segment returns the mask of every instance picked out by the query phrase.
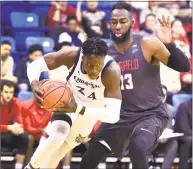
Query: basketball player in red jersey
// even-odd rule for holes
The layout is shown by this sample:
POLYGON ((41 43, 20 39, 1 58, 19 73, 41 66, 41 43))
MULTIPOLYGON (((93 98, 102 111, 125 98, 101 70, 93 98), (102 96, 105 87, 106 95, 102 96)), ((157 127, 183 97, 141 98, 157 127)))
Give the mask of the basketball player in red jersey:
POLYGON ((108 48, 105 42, 98 38, 90 38, 82 44, 82 49, 75 47, 66 47, 58 52, 48 54, 32 62, 28 67, 28 75, 35 97, 40 105, 42 102, 42 93, 39 89, 39 84, 38 80, 41 72, 54 69, 63 65, 67 66, 69 70, 69 74, 67 78, 67 82, 73 94, 74 98, 70 103, 64 103, 65 108, 53 109, 53 111, 61 111, 64 113, 53 113, 51 127, 50 131, 48 132, 49 136, 44 143, 40 144, 26 168, 56 168, 59 162, 65 155, 69 151, 82 142, 91 132, 94 126, 98 120, 108 123, 116 123, 119 119, 121 103, 120 76, 120 68, 116 62, 107 54, 108 48), (73 120, 73 116, 75 116, 75 120, 73 120))

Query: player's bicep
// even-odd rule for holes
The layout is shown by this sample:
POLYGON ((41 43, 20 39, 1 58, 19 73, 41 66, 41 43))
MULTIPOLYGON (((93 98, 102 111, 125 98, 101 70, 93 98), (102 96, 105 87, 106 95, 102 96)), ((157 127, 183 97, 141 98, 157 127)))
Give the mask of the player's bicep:
POLYGON ((153 48, 154 53, 153 56, 158 60, 164 64, 167 65, 170 54, 170 53, 163 43, 158 39, 157 38, 153 38, 151 44, 155 44, 150 46, 154 47, 153 48))
POLYGON ((121 73, 120 68, 116 62, 113 62, 107 69, 104 73, 104 76, 102 78, 103 83, 105 87, 104 96, 106 98, 113 98, 122 100, 121 90, 120 87, 120 82, 121 84, 120 79, 121 73))

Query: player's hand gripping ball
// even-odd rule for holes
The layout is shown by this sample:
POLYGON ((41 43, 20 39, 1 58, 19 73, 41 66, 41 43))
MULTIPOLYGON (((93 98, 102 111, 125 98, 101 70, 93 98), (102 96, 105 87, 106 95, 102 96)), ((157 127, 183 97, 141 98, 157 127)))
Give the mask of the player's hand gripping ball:
POLYGON ((48 80, 46 81, 41 82, 40 81, 39 90, 43 92, 42 98, 42 102, 41 104, 43 107, 44 108, 50 111, 56 112, 67 113, 75 112, 76 110, 77 105, 71 92, 66 83, 62 82, 63 81, 52 80, 48 80))

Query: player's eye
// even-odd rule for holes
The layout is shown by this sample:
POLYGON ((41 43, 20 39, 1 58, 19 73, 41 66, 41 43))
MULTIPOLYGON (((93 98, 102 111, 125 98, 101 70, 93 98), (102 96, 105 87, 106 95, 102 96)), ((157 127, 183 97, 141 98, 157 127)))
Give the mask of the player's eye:
POLYGON ((101 64, 97 64, 98 68, 101 64))
POLYGON ((116 25, 118 22, 116 21, 110 21, 110 24, 116 25))

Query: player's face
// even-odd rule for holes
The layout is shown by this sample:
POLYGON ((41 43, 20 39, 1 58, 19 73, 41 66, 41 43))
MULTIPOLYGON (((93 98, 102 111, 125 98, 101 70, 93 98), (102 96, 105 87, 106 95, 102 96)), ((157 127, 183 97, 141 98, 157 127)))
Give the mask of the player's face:
POLYGON ((122 43, 127 40, 129 39, 131 30, 133 26, 134 22, 131 18, 130 14, 127 10, 123 9, 116 9, 112 11, 111 16, 110 24, 111 34, 112 40, 116 42, 114 43, 122 43))
POLYGON ((84 69, 88 75, 89 78, 94 80, 95 79, 97 78, 102 69, 104 65, 104 58, 106 57, 98 56, 84 56, 83 59, 83 65, 84 69))
POLYGON ((13 87, 9 87, 5 85, 3 88, 3 90, 1 92, 1 102, 5 104, 10 102, 13 97, 14 93, 14 88, 13 87))

